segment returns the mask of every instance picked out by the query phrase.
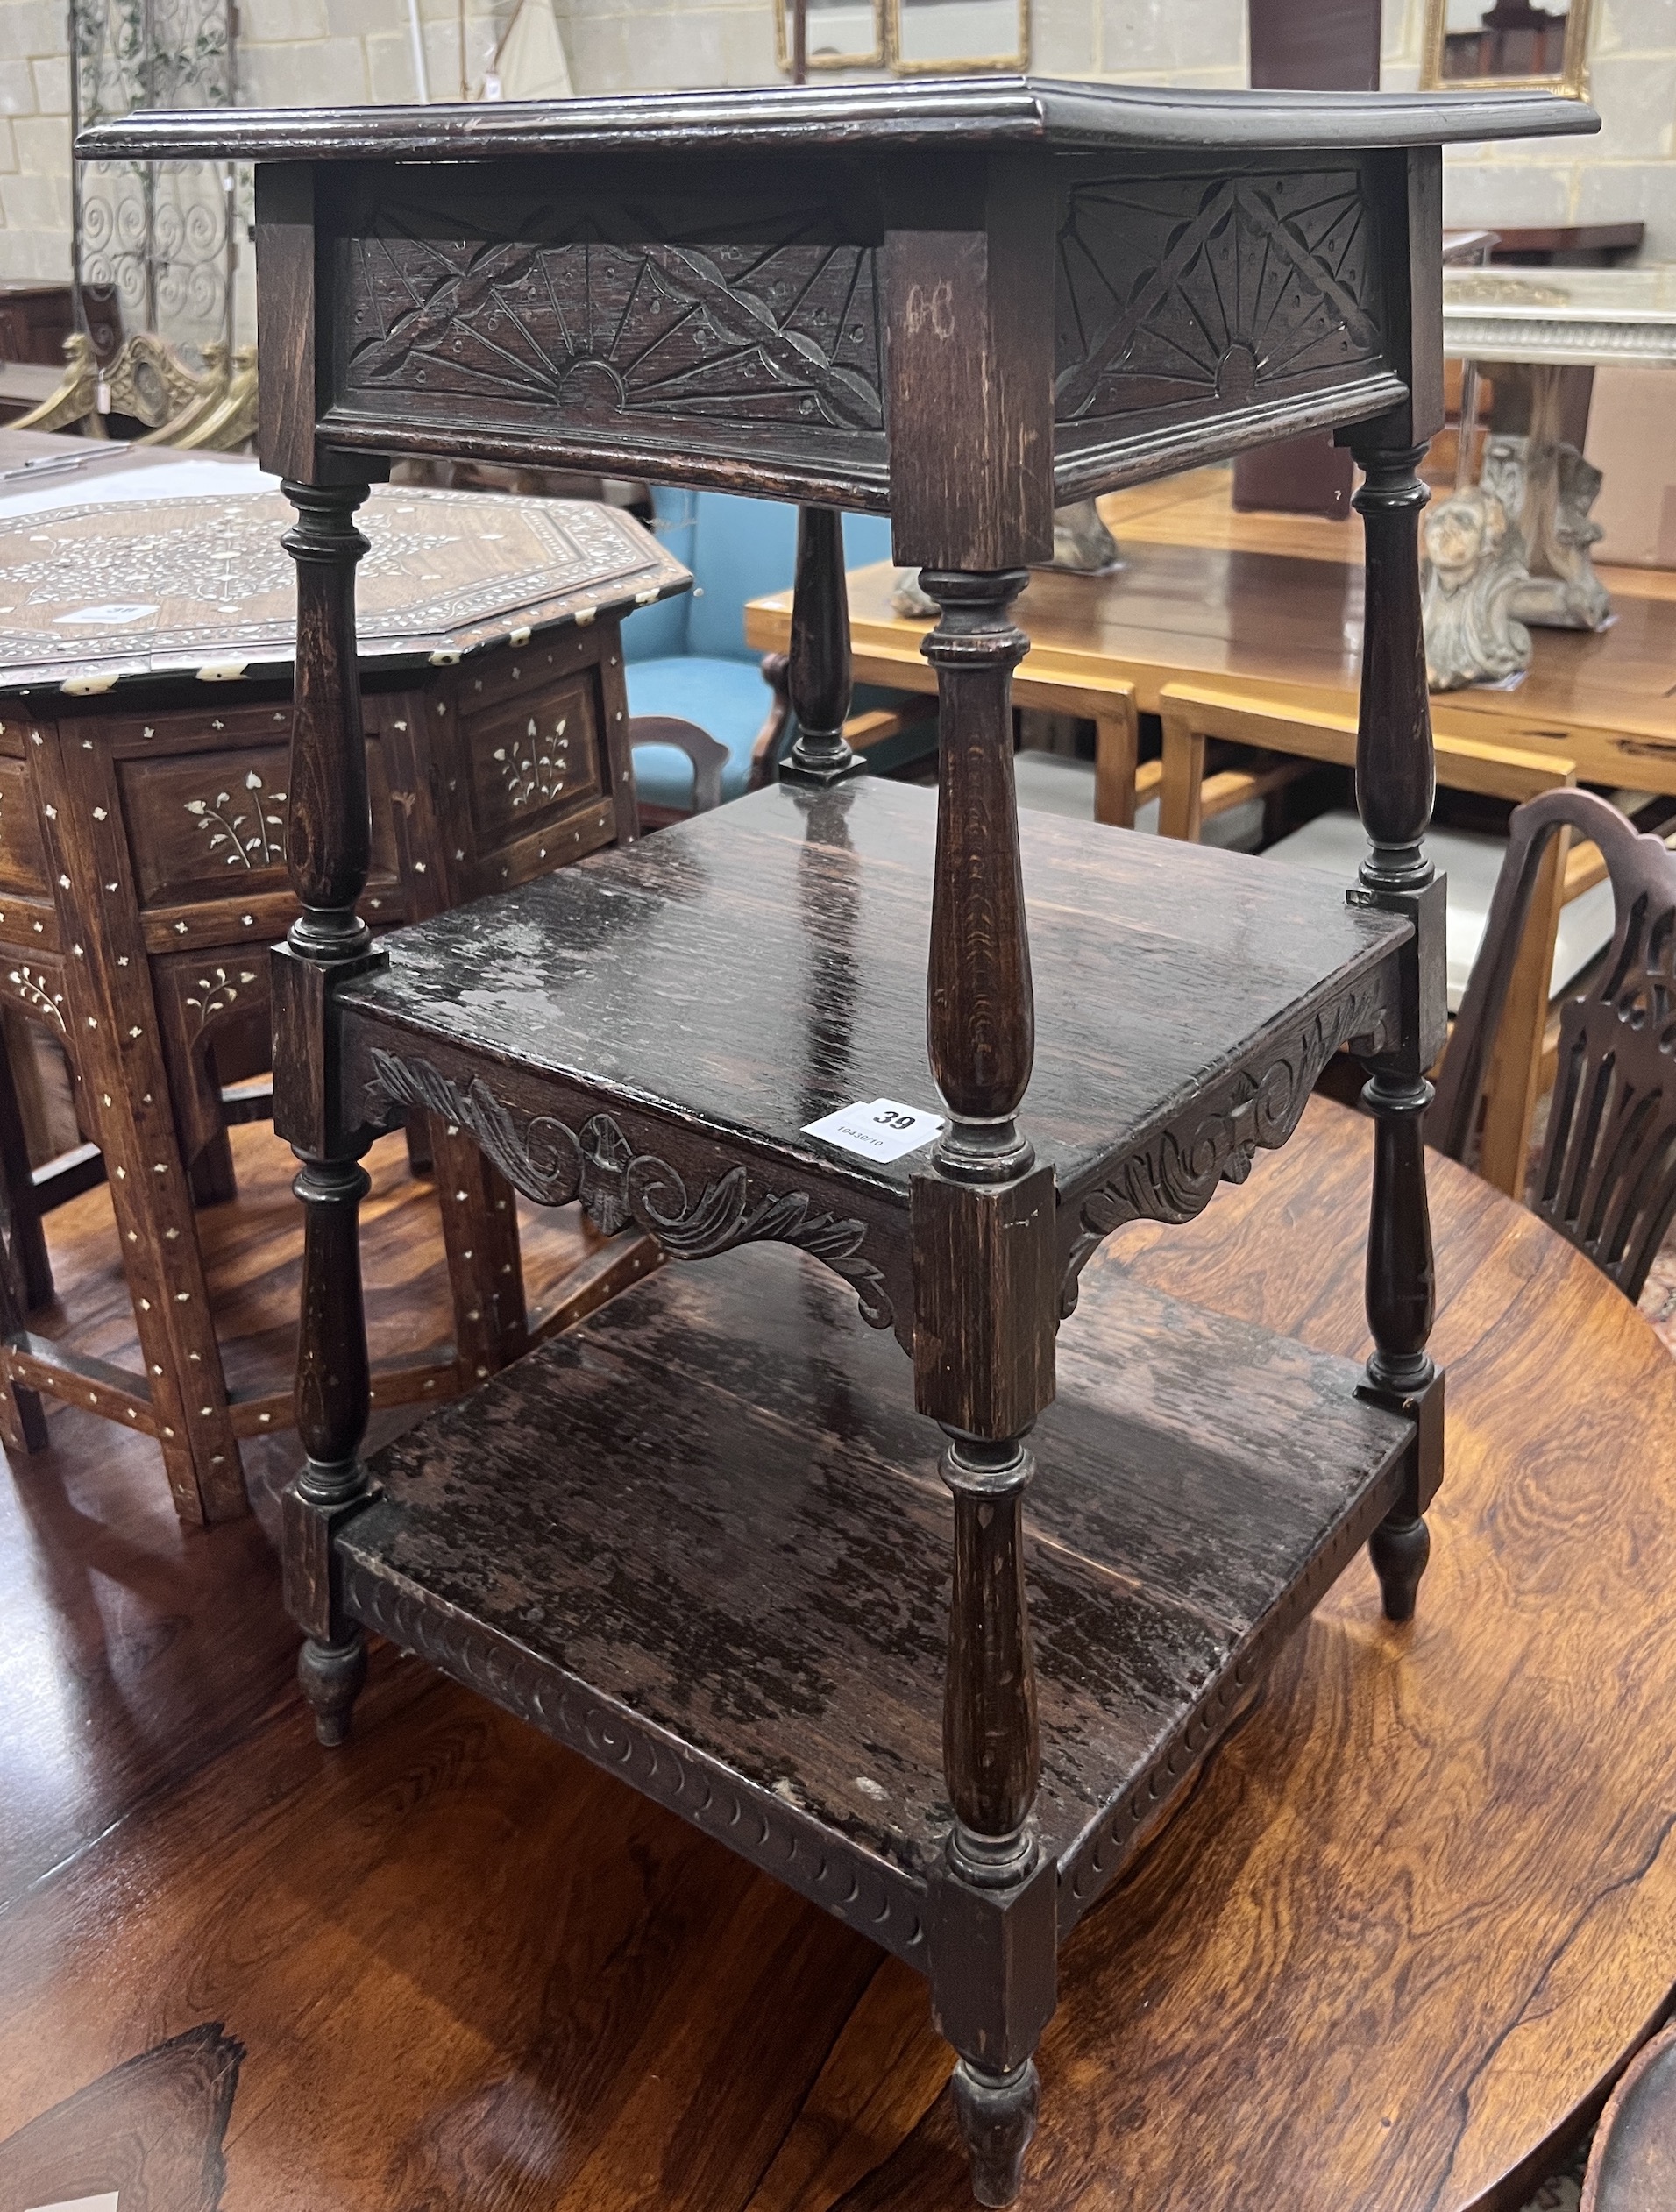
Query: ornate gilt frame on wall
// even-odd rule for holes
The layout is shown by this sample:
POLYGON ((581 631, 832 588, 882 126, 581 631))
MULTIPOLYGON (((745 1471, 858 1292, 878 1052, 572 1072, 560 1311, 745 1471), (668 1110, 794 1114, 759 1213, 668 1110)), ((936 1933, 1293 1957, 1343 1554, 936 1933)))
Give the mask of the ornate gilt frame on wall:
POLYGON ((907 75, 927 74, 954 74, 992 71, 1025 71, 1028 68, 1031 25, 1031 0, 1017 0, 1018 40, 1015 50, 1004 53, 919 61, 904 59, 901 18, 905 0, 886 0, 884 22, 887 64, 892 74, 907 75))
POLYGON ((1594 0, 1568 0, 1566 39, 1561 67, 1557 75, 1470 78, 1445 78, 1443 70, 1446 0, 1427 0, 1421 61, 1419 89, 1550 89, 1566 97, 1583 98, 1587 91, 1587 39, 1594 0))
MULTIPOLYGON (((811 53, 806 56, 806 67, 809 71, 878 67, 885 66, 888 51, 888 32, 884 13, 884 0, 870 0, 874 34, 870 50, 855 54, 820 55, 811 53)), ((790 73, 792 66, 791 26, 792 0, 773 0, 775 16, 777 66, 783 75, 790 73)))

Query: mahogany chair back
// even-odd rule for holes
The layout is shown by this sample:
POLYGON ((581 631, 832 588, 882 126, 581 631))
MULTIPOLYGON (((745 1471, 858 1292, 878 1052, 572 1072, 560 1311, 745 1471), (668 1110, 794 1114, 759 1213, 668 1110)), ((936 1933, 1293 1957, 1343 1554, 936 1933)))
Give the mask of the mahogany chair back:
MULTIPOLYGON (((1163 740, 1160 830, 1163 835, 1197 840, 1205 819, 1254 798, 1261 799, 1317 762, 1353 768, 1358 738, 1356 717, 1322 707, 1275 702, 1235 687, 1171 684, 1159 694, 1163 740), (1208 772, 1207 748, 1215 741, 1269 755, 1267 764, 1208 772)), ((1550 1010, 1550 984, 1561 909, 1601 878, 1584 852, 1568 857, 1555 849, 1536 887, 1523 961, 1509 986, 1493 1059, 1484 1078, 1485 1115, 1476 1167, 1483 1178, 1516 1198, 1523 1195, 1531 1125, 1547 1070, 1544 1046, 1550 1010)), ((1434 728, 1435 774, 1439 787, 1519 803, 1575 781, 1573 761, 1452 731, 1445 721, 1434 728)), ((1432 854, 1446 868, 1447 833, 1432 833, 1432 854)))
POLYGON ((1676 1207, 1676 857, 1658 837, 1640 833, 1605 799, 1587 791, 1562 788, 1516 808, 1482 944, 1469 980, 1425 1130, 1431 1145, 1459 1160, 1470 1142, 1488 1061, 1547 848, 1568 827, 1592 840, 1604 858, 1616 896, 1615 936, 1596 980, 1564 1009, 1550 1117, 1532 1204, 1547 1223, 1590 1258, 1634 1301, 1676 1207))

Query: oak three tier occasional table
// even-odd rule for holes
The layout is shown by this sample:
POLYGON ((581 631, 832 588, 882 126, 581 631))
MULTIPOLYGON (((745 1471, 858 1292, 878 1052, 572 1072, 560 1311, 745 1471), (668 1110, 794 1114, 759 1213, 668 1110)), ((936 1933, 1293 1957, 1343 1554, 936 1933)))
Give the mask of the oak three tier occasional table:
POLYGON ((1418 452, 1440 420, 1440 144, 1594 126, 1587 109, 1520 96, 1199 96, 992 80, 459 109, 141 117, 84 135, 85 155, 256 160, 264 456, 296 503, 299 620, 289 855, 302 914, 273 958, 277 1124, 299 1152, 308 1220, 299 1416, 309 1462, 287 1499, 287 1583, 322 1740, 341 1741, 374 1627, 683 1812, 926 1973, 980 2201, 1012 2201, 1038 2108, 1034 2047, 1055 2003, 1056 1947, 1168 1811, 1290 1630, 1367 1538, 1393 1620, 1411 1614, 1443 1455, 1421 1124, 1443 1027, 1443 904, 1424 849, 1432 782, 1416 557, 1418 452), (779 785, 658 838, 423 924, 375 949, 357 909, 368 858, 352 589, 367 482, 401 451, 583 465, 801 500, 790 685, 800 732, 779 785), (1009 677, 1027 642, 1008 614, 1061 503, 1298 430, 1339 429, 1365 471, 1368 608, 1359 777, 1370 854, 1351 889, 1235 856, 1016 813, 1009 677), (521 1191, 655 1234, 674 1266, 365 1464, 366 1379, 356 1246, 361 1152, 415 1101, 467 1131, 521 1191), (1124 1221, 1188 1219, 1293 1129, 1324 1059, 1346 1042, 1367 1064, 1376 1125, 1365 1371, 1103 1278, 1078 1306, 1082 1263, 1124 1221), (943 611, 926 644, 941 696, 938 795, 870 783, 841 738, 849 682, 837 508, 891 512, 895 549, 943 611))

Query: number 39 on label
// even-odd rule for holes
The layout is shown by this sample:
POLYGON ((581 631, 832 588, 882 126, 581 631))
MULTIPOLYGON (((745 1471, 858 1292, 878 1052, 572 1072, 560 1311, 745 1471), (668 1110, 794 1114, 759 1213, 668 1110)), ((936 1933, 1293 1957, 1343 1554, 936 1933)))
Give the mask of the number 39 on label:
POLYGON ((803 1132, 858 1156, 881 1162, 891 1162, 929 1145, 944 1128, 943 1117, 882 1097, 870 1102, 850 1104, 805 1126, 803 1132))

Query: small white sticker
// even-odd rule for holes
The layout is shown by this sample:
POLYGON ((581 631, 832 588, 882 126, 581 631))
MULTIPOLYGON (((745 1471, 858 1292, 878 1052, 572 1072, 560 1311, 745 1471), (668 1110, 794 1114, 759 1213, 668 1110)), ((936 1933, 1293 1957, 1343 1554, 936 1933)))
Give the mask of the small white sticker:
POLYGON ((849 1105, 804 1127, 803 1132, 862 1157, 884 1162, 895 1160, 929 1144, 944 1129, 944 1118, 885 1098, 849 1105))
POLYGON ((124 626, 134 624, 159 613, 160 606, 153 603, 105 603, 82 607, 52 619, 58 625, 70 625, 84 622, 124 626))
POLYGON ((110 2192, 98 2195, 62 2201, 53 2205, 31 2208, 32 2212, 118 2212, 118 2192, 110 2192))

